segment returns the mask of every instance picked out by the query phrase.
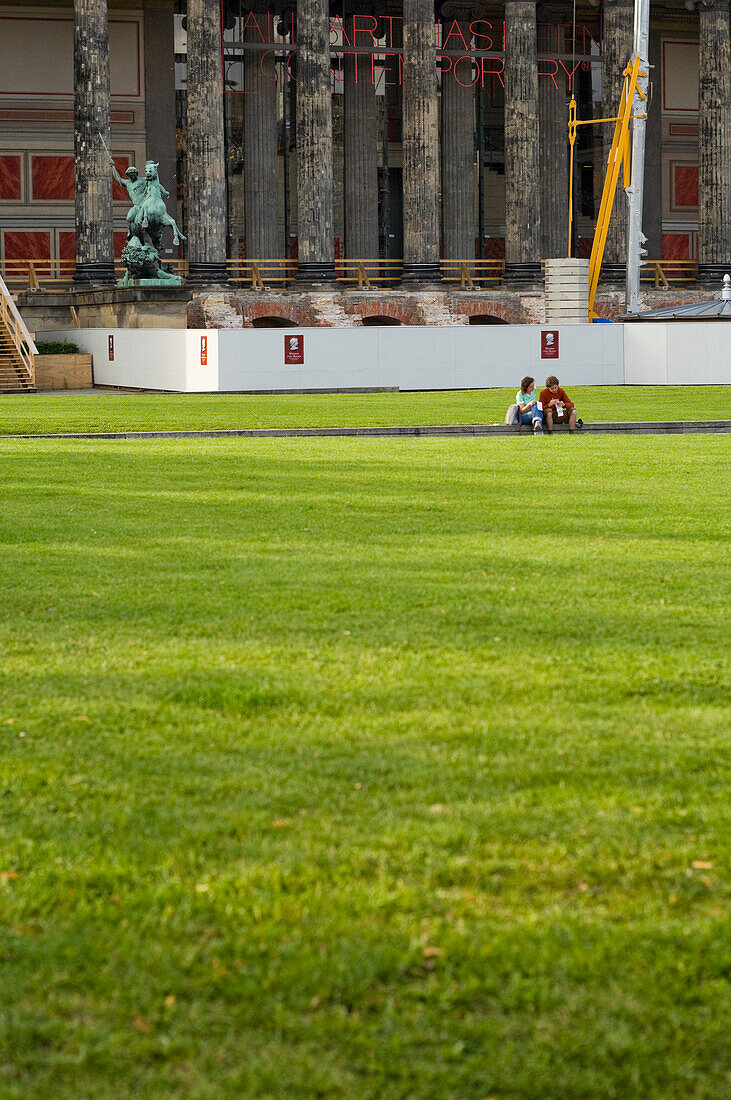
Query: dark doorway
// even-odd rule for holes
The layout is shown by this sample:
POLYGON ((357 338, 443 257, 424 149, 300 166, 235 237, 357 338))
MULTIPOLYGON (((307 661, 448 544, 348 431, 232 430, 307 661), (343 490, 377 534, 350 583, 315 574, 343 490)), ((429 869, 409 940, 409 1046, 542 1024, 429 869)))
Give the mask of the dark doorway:
POLYGON ((288 328, 296 326, 296 322, 291 321, 285 318, 273 316, 266 316, 252 319, 252 328, 288 328))

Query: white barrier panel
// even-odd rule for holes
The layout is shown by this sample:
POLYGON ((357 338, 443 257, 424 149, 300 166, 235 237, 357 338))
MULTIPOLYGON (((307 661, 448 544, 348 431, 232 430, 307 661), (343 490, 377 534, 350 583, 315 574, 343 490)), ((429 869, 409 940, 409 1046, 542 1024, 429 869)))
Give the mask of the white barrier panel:
POLYGON ((624 334, 624 381, 629 386, 731 386, 731 328, 728 321, 676 321, 668 322, 646 321, 638 324, 623 324, 624 334))
POLYGON ((531 373, 541 385, 547 375, 555 372, 566 385, 607 385, 623 383, 623 345, 621 325, 576 325, 552 327, 502 326, 389 327, 219 330, 219 382, 221 391, 344 389, 370 387, 397 387, 404 390, 466 389, 509 386, 517 388, 523 375, 531 373), (293 336, 301 337, 303 362, 285 362, 286 341, 293 336), (558 358, 542 358, 542 331, 556 334, 552 346, 558 346, 558 358))
POLYGON ((695 322, 648 322, 624 325, 625 384, 644 385, 731 385, 731 326, 725 321, 699 321, 695 322))
POLYGON ((180 392, 214 392, 218 390, 218 330, 136 329, 113 329, 91 328, 44 332, 43 340, 75 342, 83 352, 90 352, 93 357, 93 375, 95 384, 102 385, 180 392))
POLYGON ((219 330, 131 329, 70 329, 42 334, 46 340, 70 340, 94 356, 94 377, 96 384, 180 392, 347 389, 396 387, 405 390, 426 390, 517 387, 523 375, 532 374, 540 386, 548 374, 556 374, 564 385, 656 385, 731 384, 731 327, 725 322, 649 323, 556 326, 492 326, 305 328, 219 330), (299 337, 299 348, 287 350, 292 337, 299 337), (558 356, 545 357, 557 347, 558 356))

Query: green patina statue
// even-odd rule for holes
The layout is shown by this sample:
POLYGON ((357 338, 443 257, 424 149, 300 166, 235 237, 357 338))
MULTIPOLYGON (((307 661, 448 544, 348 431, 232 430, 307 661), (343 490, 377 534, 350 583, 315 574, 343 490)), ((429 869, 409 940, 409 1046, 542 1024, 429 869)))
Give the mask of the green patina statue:
POLYGON ((145 285, 181 285, 182 277, 164 269, 159 254, 164 228, 171 227, 173 231, 173 244, 177 245, 186 238, 180 231, 176 223, 166 210, 165 199, 169 197, 169 193, 159 180, 156 161, 148 160, 142 178, 135 166, 126 169, 126 179, 122 178, 115 166, 112 157, 108 153, 111 170, 115 180, 127 190, 132 206, 127 215, 127 240, 121 256, 126 268, 126 274, 120 285, 140 284, 145 285))

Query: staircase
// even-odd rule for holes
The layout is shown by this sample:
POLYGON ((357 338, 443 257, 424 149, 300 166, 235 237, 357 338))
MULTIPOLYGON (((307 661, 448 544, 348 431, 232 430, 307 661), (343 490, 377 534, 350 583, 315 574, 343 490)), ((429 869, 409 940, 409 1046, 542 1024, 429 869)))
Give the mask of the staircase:
POLYGON ((28 331, 2 278, 0 278, 0 393, 12 393, 35 392, 35 379, 34 358, 37 349, 31 335, 28 331))

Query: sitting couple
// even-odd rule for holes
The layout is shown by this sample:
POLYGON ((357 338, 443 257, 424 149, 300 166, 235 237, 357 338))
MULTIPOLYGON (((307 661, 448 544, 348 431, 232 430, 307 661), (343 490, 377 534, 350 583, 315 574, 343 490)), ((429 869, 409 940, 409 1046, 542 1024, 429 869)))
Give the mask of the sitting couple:
POLYGON ((566 393, 559 385, 559 379, 552 374, 546 380, 545 388, 536 396, 534 379, 528 375, 521 380, 520 389, 516 395, 516 401, 513 424, 532 424, 534 432, 552 432, 554 423, 568 424, 569 431, 573 433, 577 422, 577 412, 575 406, 566 393))

